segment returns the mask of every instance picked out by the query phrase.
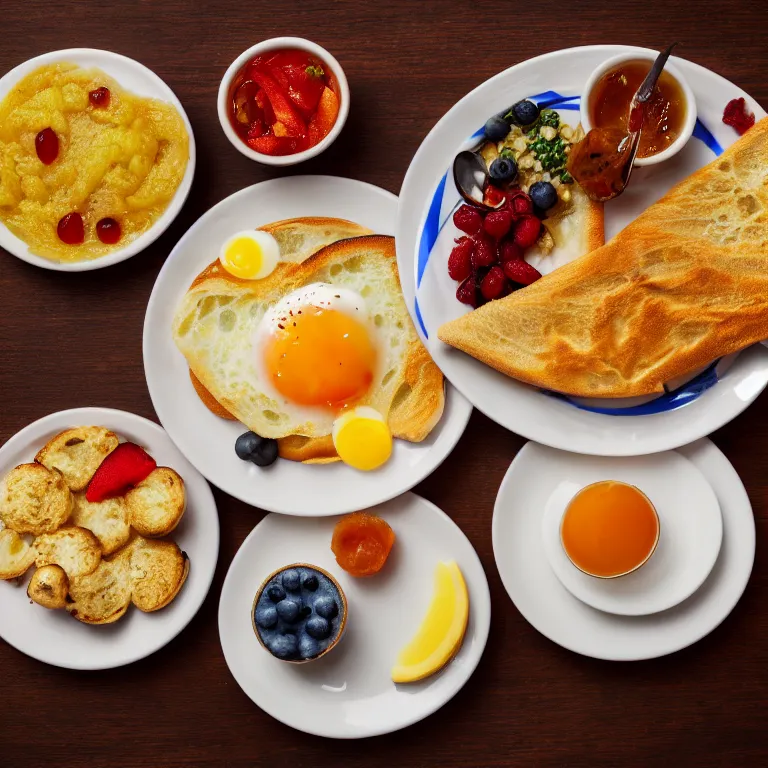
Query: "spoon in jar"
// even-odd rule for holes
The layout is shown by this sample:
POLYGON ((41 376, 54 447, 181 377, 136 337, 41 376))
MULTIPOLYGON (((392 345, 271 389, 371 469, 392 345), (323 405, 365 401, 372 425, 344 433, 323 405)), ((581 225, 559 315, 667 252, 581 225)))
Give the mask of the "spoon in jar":
POLYGON ((465 150, 456 155, 453 165, 453 176, 456 188, 463 199, 471 205, 486 210, 497 210, 505 201, 503 195, 497 205, 491 205, 485 202, 487 189, 490 183, 488 170, 484 159, 477 151, 465 150))
POLYGON ((646 104, 650 99, 659 78, 672 50, 678 43, 674 43, 656 57, 650 70, 630 102, 626 131, 619 128, 594 128, 588 132, 584 139, 572 148, 566 168, 591 199, 602 202, 615 198, 623 192, 628 183, 639 147, 646 104))

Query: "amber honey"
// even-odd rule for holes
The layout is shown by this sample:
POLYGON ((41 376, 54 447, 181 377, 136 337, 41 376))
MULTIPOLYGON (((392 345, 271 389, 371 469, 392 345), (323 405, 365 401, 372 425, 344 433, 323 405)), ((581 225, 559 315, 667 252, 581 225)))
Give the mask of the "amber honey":
POLYGON ((611 578, 627 574, 637 569, 648 560, 656 548, 660 531, 658 515, 651 501, 636 487, 617 481, 603 481, 584 487, 569 503, 561 524, 561 540, 566 553, 575 566, 587 574, 602 578, 611 578))
MULTIPOLYGON (((663 70, 650 99, 646 104, 638 153, 639 158, 645 158, 662 152, 674 142, 683 130, 687 110, 684 93, 678 81, 667 71, 663 70)), ((595 85, 591 93, 589 107, 592 126, 599 128, 617 128, 626 132, 630 102, 651 68, 651 61, 634 60, 622 63, 605 74, 595 85)))

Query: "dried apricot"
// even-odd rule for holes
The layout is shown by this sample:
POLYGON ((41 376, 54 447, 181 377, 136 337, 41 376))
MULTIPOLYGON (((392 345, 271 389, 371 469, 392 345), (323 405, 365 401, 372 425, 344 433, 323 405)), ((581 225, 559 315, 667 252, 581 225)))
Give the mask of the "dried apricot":
POLYGON ((334 528, 331 547, 338 563, 345 571, 356 577, 368 576, 378 573, 385 564, 395 540, 395 534, 387 522, 380 518, 363 512, 356 512, 342 518, 334 528))

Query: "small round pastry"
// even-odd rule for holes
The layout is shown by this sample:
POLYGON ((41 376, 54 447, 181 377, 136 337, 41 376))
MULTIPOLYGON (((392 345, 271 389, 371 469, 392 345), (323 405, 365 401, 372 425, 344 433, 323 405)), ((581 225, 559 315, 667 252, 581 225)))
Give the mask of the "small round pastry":
POLYGON ((62 567, 58 565, 52 564, 38 568, 34 573, 28 586, 27 593, 28 597, 36 603, 48 609, 62 609, 66 607, 69 584, 67 576, 62 567))

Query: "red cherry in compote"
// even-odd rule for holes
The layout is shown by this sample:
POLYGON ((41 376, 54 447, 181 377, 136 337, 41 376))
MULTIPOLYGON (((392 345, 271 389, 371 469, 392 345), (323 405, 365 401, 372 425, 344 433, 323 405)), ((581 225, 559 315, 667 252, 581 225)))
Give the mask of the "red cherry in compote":
POLYGON ((59 150, 59 140, 57 135, 50 127, 44 129, 37 134, 35 141, 35 146, 37 155, 41 162, 46 165, 52 164, 58 156, 59 150))
POLYGON ((71 212, 62 217, 58 223, 57 228, 57 233, 60 240, 66 244, 71 245, 77 245, 83 243, 84 239, 84 229, 82 217, 78 212, 71 212))
POLYGON ((99 239, 102 243, 109 244, 115 244, 120 240, 121 234, 121 228, 119 222, 112 218, 107 217, 98 221, 96 225, 96 232, 99 239))
POLYGON ((94 108, 103 108, 105 109, 109 107, 111 96, 110 90, 105 87, 100 87, 89 92, 89 101, 94 108))

